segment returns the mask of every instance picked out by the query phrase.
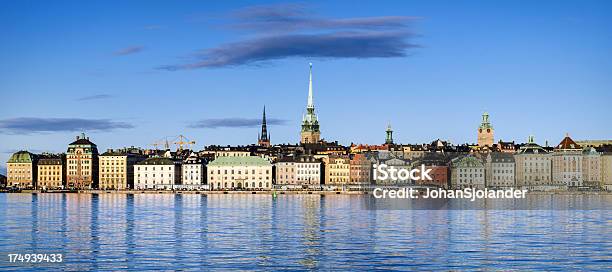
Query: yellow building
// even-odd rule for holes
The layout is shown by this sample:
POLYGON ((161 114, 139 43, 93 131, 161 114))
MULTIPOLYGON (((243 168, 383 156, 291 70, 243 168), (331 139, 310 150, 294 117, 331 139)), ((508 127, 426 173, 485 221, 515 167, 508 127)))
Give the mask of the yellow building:
POLYGON ((601 180, 601 186, 604 190, 611 191, 612 191, 612 152, 603 152, 600 158, 601 180))
POLYGON ((115 190, 134 189, 134 165, 145 158, 139 154, 131 153, 128 149, 116 150, 111 149, 99 156, 99 189, 104 190, 115 190))
POLYGON ((56 155, 44 154, 39 158, 37 165, 38 178, 37 187, 41 189, 60 189, 64 188, 66 179, 66 174, 65 155, 56 155))
POLYGON ((326 158, 325 165, 325 185, 344 185, 350 183, 350 159, 346 156, 331 156, 328 158, 326 158))
POLYGON ((35 166, 37 158, 37 156, 27 151, 18 151, 11 156, 7 163, 7 186, 11 187, 26 188, 33 188, 36 186, 37 174, 35 166))
POLYGON ((98 180, 98 153, 97 146, 88 139, 85 134, 81 134, 81 137, 77 136, 75 141, 69 144, 66 155, 67 175, 67 188, 86 189, 90 189, 96 187, 98 180))

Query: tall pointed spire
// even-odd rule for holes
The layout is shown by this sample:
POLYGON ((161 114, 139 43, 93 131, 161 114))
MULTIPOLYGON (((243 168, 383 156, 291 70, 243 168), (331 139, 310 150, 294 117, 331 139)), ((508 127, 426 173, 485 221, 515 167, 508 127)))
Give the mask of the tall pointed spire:
POLYGON ((305 115, 303 115, 301 133, 301 143, 315 143, 319 142, 320 138, 319 124, 318 119, 315 112, 315 108, 313 100, 312 74, 312 63, 309 63, 310 68, 309 75, 309 82, 308 99, 306 111, 305 115))
POLYGON ((314 108, 313 97, 312 77, 312 63, 309 63, 310 67, 309 80, 309 85, 308 102, 307 107, 310 108, 314 108))
POLYGON ((261 129, 261 133, 258 137, 258 144, 261 146, 270 146, 270 139, 267 130, 266 113, 265 109, 265 105, 264 104, 262 122, 261 129))

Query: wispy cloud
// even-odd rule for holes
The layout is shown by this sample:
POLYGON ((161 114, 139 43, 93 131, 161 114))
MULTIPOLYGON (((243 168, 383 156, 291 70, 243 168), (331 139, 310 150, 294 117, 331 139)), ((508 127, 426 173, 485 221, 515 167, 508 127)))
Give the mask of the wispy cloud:
POLYGON ((129 123, 113 121, 108 119, 92 119, 70 118, 41 118, 22 117, 18 118, 0 119, 0 128, 3 132, 7 132, 10 134, 18 134, 22 133, 26 134, 33 133, 60 132, 89 131, 111 131, 117 129, 127 129, 135 127, 129 123))
MULTIPOLYGON (((234 128, 241 128, 256 127, 261 125, 261 119, 241 118, 213 118, 209 119, 205 119, 195 122, 188 127, 195 128, 219 128, 223 127, 234 128)), ((282 119, 268 118, 267 121, 267 125, 284 125, 287 121, 282 119)))
POLYGON ((273 31, 317 30, 336 29, 394 29, 407 27, 409 23, 418 18, 405 16, 385 16, 371 17, 341 18, 337 19, 319 17, 311 11, 306 6, 299 4, 281 4, 275 5, 253 6, 238 10, 231 14, 231 17, 237 19, 237 22, 230 24, 229 27, 239 29, 249 29, 268 32, 273 31))
POLYGON ((146 30, 158 30, 165 29, 166 27, 162 25, 147 25, 143 27, 146 30))
POLYGON ((95 94, 97 95, 93 95, 81 97, 76 99, 78 101, 86 101, 93 100, 108 99, 113 97, 112 95, 106 94, 95 94))
POLYGON ((397 16, 365 17, 336 19, 321 18, 306 12, 305 8, 300 5, 279 5, 275 6, 260 6, 243 9, 232 14, 231 18, 238 21, 226 25, 233 29, 239 29, 253 31, 256 36, 239 41, 224 44, 203 50, 195 54, 192 61, 181 64, 160 66, 159 69, 174 70, 223 67, 254 64, 259 62, 297 57, 308 58, 336 59, 343 58, 386 58, 406 56, 408 50, 418 46, 408 41, 414 36, 408 27, 415 17, 397 16))
POLYGON ((123 56, 138 53, 144 50, 144 46, 131 46, 129 47, 123 48, 113 52, 113 55, 118 56, 123 56))

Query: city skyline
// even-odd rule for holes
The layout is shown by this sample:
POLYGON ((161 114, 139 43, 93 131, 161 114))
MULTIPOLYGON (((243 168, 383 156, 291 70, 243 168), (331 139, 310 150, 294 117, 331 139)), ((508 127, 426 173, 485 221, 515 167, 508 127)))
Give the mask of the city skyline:
MULTIPOLYGON (((85 131, 102 150, 132 145, 150 149, 152 143, 166 136, 184 134, 197 142, 195 150, 207 145, 244 145, 256 143, 261 119, 261 109, 265 104, 272 144, 299 142, 301 117, 305 112, 309 62, 313 62, 313 85, 322 138, 347 145, 351 143, 384 144, 386 125, 391 122, 397 143, 427 143, 439 138, 456 144, 476 142, 476 132, 482 112, 489 111, 497 140, 525 142, 529 135, 535 135, 538 143, 556 144, 569 132, 575 140, 608 139, 612 132, 608 124, 612 114, 606 103, 612 96, 609 91, 612 81, 605 75, 612 65, 608 48, 612 46, 610 20, 604 12, 610 3, 596 2, 579 6, 570 3, 540 2, 528 8, 517 4, 494 5, 476 1, 456 5, 460 12, 452 14, 434 9, 432 3, 392 3, 383 8, 373 2, 347 9, 347 2, 290 5, 292 13, 282 15, 303 21, 300 32, 281 28, 275 37, 307 35, 304 52, 288 52, 261 41, 259 32, 244 34, 245 29, 261 27, 257 18, 278 10, 276 5, 258 7, 237 3, 210 6, 194 3, 180 7, 156 6, 132 19, 106 5, 99 8, 85 26, 76 24, 87 6, 48 3, 26 8, 20 3, 2 3, 8 27, 5 35, 15 37, 14 42, 1 45, 0 88, 4 102, 0 114, 0 158, 4 163, 15 150, 27 149, 33 152, 65 152, 65 146, 78 132, 85 131), (320 38, 339 33, 335 29, 371 34, 375 37, 395 31, 411 33, 374 40, 392 44, 369 55, 348 52, 342 56, 328 51, 320 38), (263 55, 236 56, 221 52, 228 63, 193 61, 191 56, 203 49, 217 49, 225 45, 243 42, 252 47, 255 40, 260 51, 266 45, 263 55), (445 21, 467 19, 472 30, 461 29, 445 21), (480 21, 485 19, 490 29, 477 28, 480 21), (156 12, 163 9, 171 14, 161 18, 156 12), (564 39, 566 35, 581 38, 582 42, 564 39), (29 13, 21 20, 15 20, 24 10, 29 13), (494 19, 503 12, 508 20, 494 19), (39 27, 42 22, 49 23, 42 31, 39 27), (472 14, 477 4, 480 13, 472 14), (193 34, 209 33, 203 38, 193 34), (84 35, 93 29, 96 35, 84 35)), ((137 4, 129 3, 124 7, 127 12, 137 9, 137 4)))

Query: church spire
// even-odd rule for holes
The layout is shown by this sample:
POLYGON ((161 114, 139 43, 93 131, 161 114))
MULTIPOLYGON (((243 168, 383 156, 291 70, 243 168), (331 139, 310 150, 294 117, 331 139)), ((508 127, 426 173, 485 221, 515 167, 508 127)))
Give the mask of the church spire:
POLYGON ((305 116, 303 115, 301 131, 301 143, 315 143, 319 142, 320 138, 319 124, 318 119, 315 112, 315 108, 313 100, 312 74, 312 63, 309 64, 310 69, 309 74, 309 82, 308 99, 305 116))
POLYGON ((312 77, 312 63, 310 63, 309 83, 308 103, 307 106, 309 108, 314 108, 313 97, 312 77))
POLYGON ((265 109, 265 105, 264 104, 262 122, 261 129, 261 133, 258 138, 258 144, 261 146, 270 146, 270 139, 267 130, 266 113, 265 109))

